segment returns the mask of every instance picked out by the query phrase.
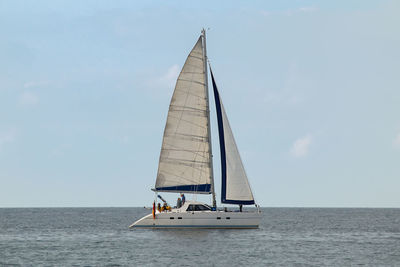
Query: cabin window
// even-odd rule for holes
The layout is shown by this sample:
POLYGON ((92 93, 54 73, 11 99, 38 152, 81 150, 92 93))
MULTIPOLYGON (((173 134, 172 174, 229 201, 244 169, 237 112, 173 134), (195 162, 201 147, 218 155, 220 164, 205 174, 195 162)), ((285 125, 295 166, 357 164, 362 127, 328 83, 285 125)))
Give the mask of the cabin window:
POLYGON ((192 204, 188 206, 187 211, 206 211, 211 210, 211 208, 205 205, 194 205, 192 204))
POLYGON ((194 205, 189 205, 187 209, 187 211, 194 211, 195 210, 194 205))
POLYGON ((210 210, 212 209, 204 205, 195 205, 195 210, 198 211, 205 211, 210 210))

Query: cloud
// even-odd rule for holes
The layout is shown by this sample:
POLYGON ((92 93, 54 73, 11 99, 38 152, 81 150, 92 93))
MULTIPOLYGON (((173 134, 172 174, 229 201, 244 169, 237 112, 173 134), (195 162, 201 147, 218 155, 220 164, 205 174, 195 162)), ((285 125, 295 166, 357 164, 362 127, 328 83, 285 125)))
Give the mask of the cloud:
POLYGON ((270 90, 272 89, 263 90, 264 94, 263 101, 268 104, 289 105, 296 105, 304 103, 308 99, 306 94, 309 89, 313 85, 313 81, 306 76, 306 74, 302 73, 297 63, 292 61, 288 67, 286 76, 284 82, 283 87, 278 90, 270 90))
POLYGON ((67 151, 68 150, 71 148, 71 144, 65 143, 63 144, 62 144, 58 146, 52 150, 50 155, 53 157, 60 157, 64 155, 67 151))
POLYGON ((160 83, 163 84, 167 85, 169 87, 174 87, 176 81, 178 77, 180 70, 179 66, 176 64, 172 66, 167 70, 167 71, 160 79, 160 83))
POLYGON ((38 87, 46 85, 50 84, 49 83, 48 81, 30 81, 25 83, 24 83, 23 87, 27 89, 30 88, 34 87, 38 87))
POLYGON ((291 149, 291 154, 295 157, 303 157, 307 155, 309 151, 309 147, 311 144, 312 143, 312 139, 311 135, 307 135, 307 136, 297 139, 294 143, 291 149))
POLYGON ((393 142, 393 145, 398 148, 400 148, 400 132, 396 137, 393 142))
POLYGON ((145 85, 151 89, 154 90, 165 89, 170 90, 174 88, 177 78, 180 72, 180 68, 179 65, 175 64, 175 65, 170 66, 165 72, 156 74, 157 73, 154 73, 145 78, 145 85))
POLYGON ((318 8, 311 6, 307 7, 303 7, 299 8, 299 11, 302 12, 314 12, 318 10, 318 8))
POLYGON ((301 13, 310 13, 318 11, 318 7, 308 6, 306 7, 301 7, 297 9, 291 9, 286 11, 285 14, 288 16, 290 16, 301 13))
POLYGON ((305 6, 303 7, 302 7, 291 9, 277 10, 273 11, 263 10, 259 11, 259 14, 264 17, 267 17, 272 15, 276 15, 280 16, 282 15, 287 16, 291 16, 297 14, 306 13, 310 13, 315 12, 319 10, 319 8, 314 6, 305 6))
POLYGON ((297 105, 302 103, 305 101, 303 97, 299 95, 295 95, 295 94, 288 90, 283 90, 278 92, 274 91, 267 91, 262 99, 265 103, 269 104, 286 105, 297 105))
POLYGON ((23 106, 32 106, 36 105, 39 101, 39 99, 37 95, 32 92, 28 91, 26 91, 22 93, 19 98, 19 104, 23 106))
POLYGON ((261 15, 266 17, 271 15, 271 12, 270 11, 262 10, 260 12, 261 15))
POLYGON ((4 145, 8 143, 10 143, 14 141, 16 136, 16 131, 13 129, 8 129, 8 130, 1 132, 0 133, 0 151, 4 145))

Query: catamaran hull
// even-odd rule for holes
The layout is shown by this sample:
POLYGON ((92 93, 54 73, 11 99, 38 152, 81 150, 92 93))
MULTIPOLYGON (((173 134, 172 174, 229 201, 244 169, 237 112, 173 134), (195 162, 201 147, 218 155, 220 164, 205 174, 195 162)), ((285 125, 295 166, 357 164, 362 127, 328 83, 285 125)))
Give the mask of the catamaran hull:
POLYGON ((161 213, 157 213, 155 217, 151 214, 145 216, 128 227, 133 228, 213 228, 248 229, 258 228, 261 220, 261 213, 255 212, 234 212, 213 211, 209 212, 198 212, 190 213, 192 212, 180 213, 169 212, 161 213))

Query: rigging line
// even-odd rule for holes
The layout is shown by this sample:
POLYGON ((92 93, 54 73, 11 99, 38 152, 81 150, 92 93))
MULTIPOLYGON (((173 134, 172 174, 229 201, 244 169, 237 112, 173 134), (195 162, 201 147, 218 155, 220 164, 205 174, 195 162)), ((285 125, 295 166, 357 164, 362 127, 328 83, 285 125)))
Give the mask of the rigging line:
POLYGON ((181 162, 185 162, 198 163, 199 165, 208 164, 208 162, 201 161, 191 160, 176 158, 167 158, 163 160, 164 162, 169 161, 171 163, 173 163, 178 162, 175 164, 179 164, 181 162))
POLYGON ((170 134, 167 136, 174 136, 182 138, 180 139, 189 140, 197 141, 199 142, 203 141, 204 142, 208 141, 208 137, 206 136, 191 134, 189 134, 181 133, 178 132, 174 134, 170 134))
MULTIPOLYGON (((205 86, 205 83, 203 82, 193 80, 193 77, 196 74, 205 75, 204 70, 200 71, 202 72, 193 72, 195 71, 187 72, 183 71, 182 73, 185 77, 185 74, 189 74, 187 76, 191 75, 191 77, 192 79, 190 80, 183 78, 181 78, 181 74, 178 79, 178 80, 187 82, 199 84, 203 86, 205 86)), ((198 67, 197 65, 192 65, 189 63, 188 65, 195 69, 199 68, 198 67)), ((203 69, 205 63, 202 60, 203 69)))
POLYGON ((193 59, 200 59, 200 60, 203 58, 193 55, 191 55, 190 58, 193 59))
MULTIPOLYGON (((200 183, 197 181, 187 180, 183 180, 181 179, 180 181, 176 180, 171 180, 171 183, 169 185, 173 184, 172 185, 172 186, 187 185, 191 184, 192 185, 196 185, 200 183), (186 183, 182 183, 182 181, 184 182, 186 183)), ((205 184, 207 184, 206 181, 205 184)), ((163 186, 165 186, 164 184, 163 186)))
POLYGON ((205 176, 204 175, 208 173, 203 170, 207 166, 204 164, 198 165, 200 164, 178 162, 170 161, 163 161, 161 162, 171 167, 173 166, 177 168, 181 167, 185 169, 181 172, 189 176, 194 178, 194 179, 198 178, 194 175, 194 171, 196 171, 196 174, 198 174, 199 179, 202 177, 204 176, 204 179, 209 178, 205 176))
MULTIPOLYGON (((178 130, 180 122, 182 118, 183 114, 183 112, 180 114, 180 118, 175 118, 178 119, 178 126, 175 131, 175 134, 177 130, 178 130)), ((189 95, 188 91, 186 94, 185 102, 184 100, 184 105, 186 106, 189 95)), ((192 77, 193 79, 193 74, 192 77)), ((179 78, 178 79, 179 81, 179 78)))
POLYGON ((188 167, 190 167, 197 170, 201 172, 203 172, 205 171, 200 169, 200 168, 204 168, 209 169, 208 166, 207 162, 202 161, 186 160, 182 160, 182 159, 163 157, 165 158, 160 159, 160 162, 171 165, 178 165, 188 167))
POLYGON ((205 111, 207 110, 203 109, 192 107, 177 105, 170 105, 173 107, 182 108, 195 111, 202 112, 207 112, 205 111))
MULTIPOLYGON (((205 119, 207 118, 204 113, 207 113, 205 112, 194 111, 186 110, 182 109, 184 110, 170 110, 170 113, 174 115, 180 115, 180 113, 184 113, 185 115, 185 117, 187 117, 191 119, 205 119)), ((173 117, 176 118, 177 118, 177 116, 173 117)))
POLYGON ((197 156, 201 157, 205 159, 210 159, 206 156, 204 156, 199 153, 195 151, 188 150, 172 149, 164 149, 164 151, 183 152, 181 151, 194 154, 196 156, 197 156))
MULTIPOLYGON (((173 144, 165 143, 165 144, 170 146, 173 147, 177 148, 178 149, 183 149, 173 144)), ((201 151, 196 151, 198 152, 193 151, 192 153, 194 154, 198 154, 201 153, 201 151)), ((209 154, 208 151, 202 151, 203 154, 204 153, 209 154)), ((163 148, 162 147, 162 151, 167 149, 163 148)), ((210 159, 209 155, 208 158, 210 159)))
MULTIPOLYGON (((180 134, 176 133, 178 134, 173 135, 178 138, 178 136, 180 140, 196 142, 203 143, 207 143, 209 141, 208 138, 208 137, 194 135, 190 135, 180 134)), ((168 137, 170 137, 169 135, 168 137)))
POLYGON ((196 126, 200 128, 204 128, 202 129, 207 128, 198 124, 194 123, 191 121, 184 119, 180 118, 183 116, 183 111, 181 115, 179 118, 174 116, 169 116, 171 117, 178 120, 178 126, 176 130, 175 129, 175 134, 178 129, 180 125, 179 124, 180 121, 182 121, 192 125, 196 126))
POLYGON ((203 53, 199 51, 200 52, 196 51, 193 51, 189 57, 191 57, 202 60, 204 58, 202 57, 201 56, 203 53), (201 55, 200 56, 200 57, 197 56, 201 55))
MULTIPOLYGON (((172 162, 167 159, 169 159, 168 156, 163 159, 163 157, 160 157, 160 162, 162 162, 166 164, 172 164, 176 165, 185 166, 186 167, 184 171, 185 173, 187 170, 187 168, 191 168, 197 170, 201 173, 210 172, 209 170, 210 170, 209 166, 203 163, 200 164, 200 168, 201 166, 203 169, 199 169, 198 166, 194 166, 194 164, 186 164, 177 162, 177 163, 172 162), (205 170, 203 170, 204 168, 205 170)), ((200 154, 198 153, 194 153, 192 154, 198 155, 200 154)), ((208 157, 208 158, 210 161, 210 157, 208 157)), ((204 150, 203 153, 205 153, 204 150)))
MULTIPOLYGON (((187 146, 183 147, 174 144, 168 143, 164 143, 167 145, 172 147, 166 147, 162 148, 165 150, 178 151, 184 152, 197 153, 208 153, 208 150, 203 152, 204 151, 193 149, 187 148, 187 146)), ((182 139, 185 141, 195 141, 195 142, 191 142, 191 145, 196 145, 192 143, 199 143, 202 147, 206 146, 203 144, 207 142, 197 142, 194 140, 182 139)))
POLYGON ((202 82, 188 80, 186 79, 180 78, 179 80, 181 81, 195 83, 195 84, 199 84, 204 86, 206 84, 202 82))
POLYGON ((188 116, 199 117, 201 118, 202 117, 206 118, 205 113, 207 112, 205 111, 194 110, 190 110, 183 108, 179 107, 179 109, 175 108, 170 109, 170 112, 175 112, 173 113, 181 112, 185 112, 188 116))
MULTIPOLYGON (((201 155, 204 154, 208 154, 208 153, 203 151, 201 152, 199 152, 193 151, 188 153, 192 153, 195 157, 197 155, 203 158, 208 159, 208 161, 210 161, 210 157, 207 155, 201 155)), ((171 149, 166 148, 168 149, 162 149, 161 152, 165 152, 164 153, 169 151, 171 149)), ((177 150, 179 149, 175 150, 176 151, 183 151, 181 150, 177 150)), ((164 157, 167 158, 168 158, 168 156, 164 157)), ((161 158, 160 159, 161 161, 161 158)))
MULTIPOLYGON (((163 171, 163 173, 168 173, 174 176, 182 178, 188 180, 190 180, 190 178, 197 179, 197 180, 204 176, 205 175, 209 174, 209 168, 207 168, 207 166, 199 168, 195 166, 190 166, 187 164, 171 164, 171 162, 163 162, 164 164, 168 164, 181 166, 185 168, 179 172, 187 175, 188 173, 189 172, 193 172, 195 169, 199 174, 199 176, 198 177, 190 176, 186 177, 180 176, 178 174, 166 171, 163 171), (192 169, 189 169, 190 168, 192 169)), ((206 176, 205 178, 207 178, 206 176)))
MULTIPOLYGON (((183 166, 185 167, 184 172, 188 171, 188 168, 191 168, 196 170, 201 173, 208 173, 209 168, 208 165, 208 164, 204 167, 205 164, 202 164, 203 168, 203 169, 198 168, 195 166, 188 166, 188 164, 174 164, 177 165, 183 166)), ((160 163, 171 164, 172 162, 165 160, 161 159, 164 157, 160 156, 160 163)), ((197 153, 193 153, 193 154, 197 155, 201 156, 201 154, 197 153)), ((166 149, 162 149, 161 154, 162 155, 164 150, 166 149)), ((205 153, 204 150, 203 153, 205 153)), ((165 158, 168 159, 168 157, 165 158)), ((164 172, 166 171, 161 171, 164 172)), ((207 158, 206 156, 205 158, 207 158)), ((159 171, 158 173, 160 173, 159 171)), ((177 177, 179 177, 178 175, 177 177)), ((182 178, 184 178, 183 176, 182 178)), ((209 157, 208 158, 209 160, 209 157)))
POLYGON ((203 71, 199 72, 191 71, 185 71, 181 73, 186 74, 202 74, 205 72, 203 71))
MULTIPOLYGON (((170 175, 186 182, 191 182, 189 183, 197 184, 198 182, 198 180, 194 180, 186 178, 187 177, 177 175, 169 172, 167 171, 162 172, 168 175, 170 175)), ((176 183, 177 184, 183 184, 181 183, 183 182, 179 183, 181 181, 177 180, 170 180, 176 183)))
POLYGON ((208 141, 208 136, 197 135, 193 134, 177 133, 176 134, 176 135, 181 136, 190 137, 194 137, 199 139, 203 139, 207 141, 208 141))
MULTIPOLYGON (((184 68, 186 66, 188 66, 196 69, 197 67, 196 63, 198 62, 185 62, 184 68)), ((203 70, 200 72, 189 71, 190 74, 190 72, 198 74, 203 73, 205 72, 203 70)), ((184 74, 186 72, 184 71, 180 72, 184 74)), ((192 58, 187 58, 190 59, 192 58)))
POLYGON ((198 57, 200 56, 197 56, 203 54, 201 52, 193 51, 189 57, 192 58, 203 60, 203 57, 202 56, 198 57))
MULTIPOLYGON (((181 92, 185 94, 188 94, 195 97, 202 99, 203 99, 205 98, 201 96, 193 93, 194 92, 189 92, 187 88, 186 90, 186 88, 187 87, 181 86, 185 88, 182 88, 183 89, 177 88, 174 90, 177 92, 181 92)), ((190 86, 189 90, 191 88, 190 86)))
MULTIPOLYGON (((193 177, 184 176, 174 173, 167 171, 163 171, 162 173, 166 175, 169 175, 178 179, 179 180, 173 180, 173 179, 169 181, 175 181, 173 182, 179 183, 179 181, 191 182, 192 183, 197 183, 199 182, 198 179, 196 180, 193 179, 193 177)), ((181 174, 185 174, 187 173, 183 173, 181 174)))
MULTIPOLYGON (((205 173, 202 169, 207 166, 204 164, 198 165, 200 164, 178 162, 174 161, 162 161, 163 163, 168 165, 169 166, 183 167, 186 171, 182 172, 188 174, 191 170, 192 174, 191 177, 196 178, 193 173, 193 171, 198 171, 195 173, 197 173, 201 174, 200 177, 204 176, 202 174, 205 173), (191 169, 188 169, 189 168, 191 169)), ((205 178, 207 178, 206 176, 205 178)))
POLYGON ((195 136, 191 137, 192 136, 185 136, 176 134, 174 135, 166 135, 166 137, 173 139, 178 139, 183 141, 201 143, 208 143, 208 138, 204 137, 199 137, 195 136))
MULTIPOLYGON (((192 79, 194 78, 192 77, 185 78, 187 77, 183 77, 181 76, 183 75, 179 76, 178 81, 180 82, 184 82, 197 84, 203 86, 205 86, 205 83, 204 82, 191 80, 188 78, 193 78, 192 79)), ((185 75, 183 76, 196 75, 194 74, 204 75, 204 73, 190 73, 192 74, 185 75)), ((184 87, 185 89, 185 86, 181 86, 184 87)), ((178 89, 179 91, 179 88, 175 88, 178 89)), ((182 73, 185 74, 187 73, 182 73)))
MULTIPOLYGON (((201 182, 199 181, 206 179, 209 174, 209 172, 202 169, 200 169, 192 167, 192 176, 187 176, 185 177, 166 171, 161 172, 171 176, 179 178, 186 182, 191 182, 189 183, 197 184, 201 182), (193 169, 196 169, 199 173, 200 174, 196 177, 193 176, 193 169)), ((185 170, 182 172, 186 174, 189 171, 187 165, 185 169, 185 170)), ((183 183, 181 182, 183 181, 172 180, 179 184, 183 183)))
MULTIPOLYGON (((209 162, 208 160, 207 165, 209 165, 210 159, 212 157, 209 156, 208 159, 209 157, 209 162)), ((200 144, 199 142, 197 150, 200 150, 200 144)), ((212 170, 211 170, 210 166, 207 166, 210 171, 209 170, 210 174, 212 170)), ((195 160, 196 158, 198 154, 195 154, 195 160)), ((198 190, 198 186, 196 189, 196 193, 198 191, 197 188, 198 190)), ((193 172, 192 170, 192 175, 194 175, 193 172)), ((208 132, 208 127, 207 130, 208 132)), ((211 185, 211 180, 210 183, 211 185)), ((211 154, 207 154, 209 155, 211 154)))

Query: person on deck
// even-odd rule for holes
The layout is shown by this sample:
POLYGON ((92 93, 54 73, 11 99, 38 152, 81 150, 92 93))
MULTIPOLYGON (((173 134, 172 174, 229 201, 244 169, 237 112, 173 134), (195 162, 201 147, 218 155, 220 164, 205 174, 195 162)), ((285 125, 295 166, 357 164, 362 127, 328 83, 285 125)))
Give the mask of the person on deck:
POLYGON ((161 204, 159 203, 158 202, 157 209, 160 213, 161 211, 161 204))
POLYGON ((183 207, 182 206, 182 201, 180 197, 178 197, 177 202, 177 208, 183 207))
POLYGON ((162 207, 161 210, 162 211, 167 211, 167 204, 168 203, 164 202, 162 207))
POLYGON ((185 196, 182 192, 181 195, 182 206, 183 205, 185 204, 185 196))
POLYGON ((172 210, 171 207, 166 203, 168 202, 164 202, 163 206, 161 207, 161 211, 166 211, 164 212, 168 211, 171 211, 172 210))

